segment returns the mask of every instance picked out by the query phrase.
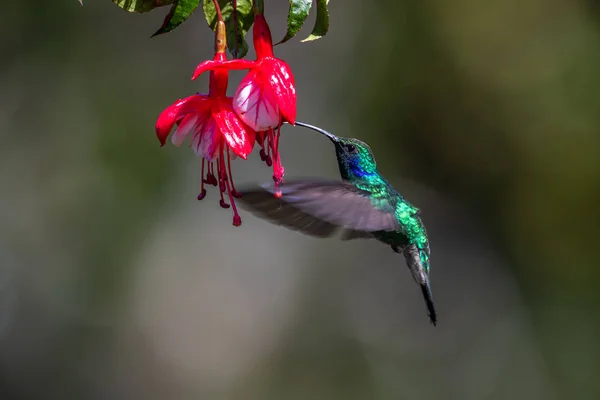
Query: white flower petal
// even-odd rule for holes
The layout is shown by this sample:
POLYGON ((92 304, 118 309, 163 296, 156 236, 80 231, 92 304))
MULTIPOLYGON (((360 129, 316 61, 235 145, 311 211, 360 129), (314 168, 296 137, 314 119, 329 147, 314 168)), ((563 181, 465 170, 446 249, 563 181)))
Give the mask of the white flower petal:
POLYGON ((203 134, 204 124, 205 120, 200 120, 196 125, 196 127, 193 134, 190 145, 191 145, 192 149, 196 154, 198 156, 202 156, 200 145, 201 147, 202 132, 203 134))
POLYGON ((187 114, 183 119, 175 131, 171 138, 171 140, 174 145, 179 147, 183 142, 189 133, 194 130, 198 119, 195 114, 187 114))
POLYGON ((203 157, 209 161, 213 161, 217 157, 221 138, 219 130, 215 120, 211 116, 199 122, 192 138, 191 145, 192 148, 197 155, 203 157))
POLYGON ((214 118, 208 118, 204 126, 201 142, 202 154, 204 158, 210 161, 214 160, 218 156, 221 139, 221 136, 218 127, 214 118))
POLYGON ((243 121, 255 131, 263 131, 268 129, 278 127, 280 119, 277 100, 268 84, 268 81, 264 81, 265 85, 261 85, 262 80, 256 79, 258 75, 249 73, 242 81, 238 87, 233 99, 233 107, 235 111, 243 121))

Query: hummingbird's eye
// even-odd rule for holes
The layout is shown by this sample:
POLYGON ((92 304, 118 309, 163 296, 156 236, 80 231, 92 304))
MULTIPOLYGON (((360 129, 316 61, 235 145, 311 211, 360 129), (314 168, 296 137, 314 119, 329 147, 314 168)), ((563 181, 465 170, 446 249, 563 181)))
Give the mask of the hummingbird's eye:
POLYGON ((357 147, 352 144, 346 144, 345 147, 347 152, 350 153, 355 153, 357 149, 355 148, 357 147))

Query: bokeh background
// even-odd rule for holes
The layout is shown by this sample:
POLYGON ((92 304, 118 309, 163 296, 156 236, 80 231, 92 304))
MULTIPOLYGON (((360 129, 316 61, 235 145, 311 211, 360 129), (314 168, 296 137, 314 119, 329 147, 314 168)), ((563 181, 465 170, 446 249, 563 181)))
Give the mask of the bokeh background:
MULTIPOLYGON (((189 81, 197 62, 212 57, 211 34, 200 11, 173 33, 150 39, 167 12, 164 8, 141 16, 126 13, 107 0, 88 0, 83 8, 75 0, 4 2, 0 38, 0 399, 16 399, 276 399, 600 399, 599 185, 600 73, 600 9, 596 0, 331 1, 331 32, 322 40, 303 44, 297 39, 276 48, 276 54, 289 62, 297 78, 299 119, 372 144, 380 169, 409 200, 421 208, 432 244, 432 281, 440 325, 431 327, 419 292, 401 257, 377 242, 316 240, 265 223, 244 212, 242 228, 231 227, 231 211, 219 209, 215 190, 198 203, 200 161, 188 147, 159 146, 152 127, 159 112, 176 99, 207 88, 207 80, 189 81)), ((338 176, 331 143, 313 132, 287 127, 281 149, 287 177, 338 176)), ((271 172, 256 155, 233 166, 238 185, 268 182, 271 172)), ((287 2, 271 0, 265 4, 275 38, 283 37, 287 2)), ((314 18, 312 14, 302 35, 308 35, 314 18)), ((230 91, 242 76, 233 74, 230 91)))

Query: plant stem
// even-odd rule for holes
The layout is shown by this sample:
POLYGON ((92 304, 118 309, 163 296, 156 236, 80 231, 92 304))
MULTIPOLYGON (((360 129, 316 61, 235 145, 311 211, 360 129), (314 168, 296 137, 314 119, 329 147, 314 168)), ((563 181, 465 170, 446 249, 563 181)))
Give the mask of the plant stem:
POLYGON ((253 5, 254 13, 257 14, 262 15, 264 11, 264 7, 263 0, 253 0, 253 5))
POLYGON ((218 21, 223 22, 223 19, 219 3, 218 4, 218 0, 213 0, 213 4, 214 3, 217 15, 218 21))
POLYGON ((237 9, 237 0, 233 0, 233 18, 234 28, 235 48, 235 58, 239 58, 238 47, 238 39, 237 41, 238 35, 238 30, 237 9))

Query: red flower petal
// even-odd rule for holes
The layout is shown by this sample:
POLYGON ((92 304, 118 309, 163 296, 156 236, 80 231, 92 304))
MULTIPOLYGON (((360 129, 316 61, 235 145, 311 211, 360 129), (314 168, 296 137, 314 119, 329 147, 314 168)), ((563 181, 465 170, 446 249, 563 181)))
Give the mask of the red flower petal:
POLYGON ((195 70, 191 80, 194 80, 203 73, 213 69, 219 68, 223 68, 229 70, 235 70, 250 69, 255 66, 255 62, 243 59, 237 59, 233 60, 226 60, 222 61, 218 60, 207 60, 199 64, 195 70))
POLYGON ((271 78, 269 81, 274 92, 278 100, 278 105, 281 113, 284 119, 292 124, 295 124, 296 114, 296 92, 294 78, 290 68, 287 63, 282 60, 274 58, 268 58, 263 61, 264 69, 270 68, 271 72, 271 78))
POLYGON ((254 146, 255 138, 254 132, 242 122, 233 110, 231 104, 231 99, 227 98, 225 102, 221 102, 221 106, 213 110, 213 116, 222 134, 223 138, 234 153, 246 160, 254 146))
POLYGON ((157 136, 162 146, 164 145, 169 134, 175 123, 181 119, 180 114, 181 108, 185 106, 189 100, 197 96, 193 95, 195 96, 190 96, 183 99, 180 99, 170 106, 165 109, 159 116, 156 123, 155 128, 157 136))
POLYGON ((173 104, 165 109, 159 116, 156 123, 155 128, 157 136, 162 146, 164 145, 168 136, 174 125, 182 120, 185 115, 191 112, 201 113, 203 109, 211 105, 206 103, 209 98, 204 95, 193 95, 177 101, 173 104))
POLYGON ((267 129, 277 127, 280 122, 278 100, 269 82, 269 75, 265 75, 263 69, 253 69, 243 78, 239 85, 233 98, 233 108, 242 120, 255 131, 263 131, 267 129))

